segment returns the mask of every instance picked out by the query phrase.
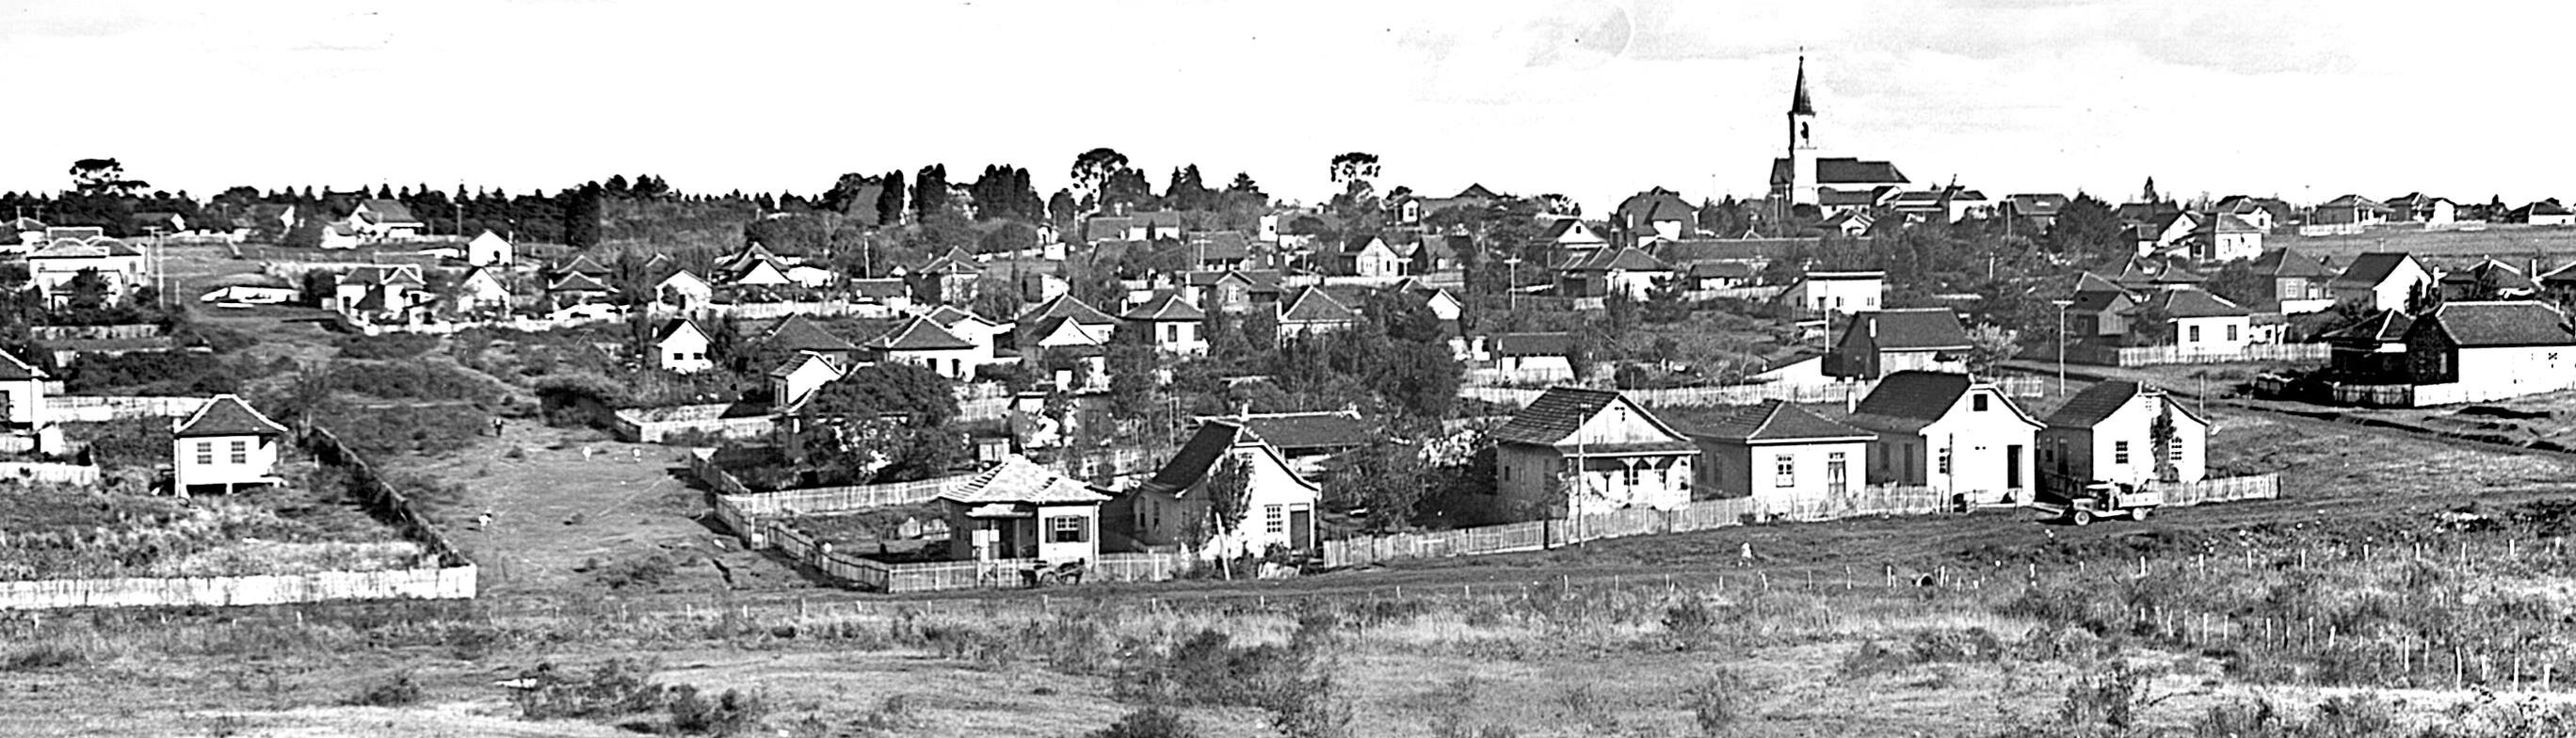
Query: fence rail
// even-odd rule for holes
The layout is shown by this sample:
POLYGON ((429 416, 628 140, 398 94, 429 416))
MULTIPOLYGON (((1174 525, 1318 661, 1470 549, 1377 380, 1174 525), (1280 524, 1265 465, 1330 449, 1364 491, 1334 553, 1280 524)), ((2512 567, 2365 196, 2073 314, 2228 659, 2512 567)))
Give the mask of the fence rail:
POLYGON ((469 599, 475 596, 478 571, 470 565, 383 571, 336 571, 294 575, 263 575, 192 578, 137 578, 0 581, 0 610, 14 610, 89 607, 216 606, 263 605, 354 599, 469 599))
MULTIPOLYGON (((1621 394, 1648 407, 1694 407, 1755 404, 1772 400, 1806 404, 1843 402, 1867 396, 1876 385, 1876 380, 1856 380, 1821 384, 1775 383, 1673 388, 1624 389, 1621 394)), ((1502 404, 1526 405, 1545 392, 1539 388, 1460 386, 1460 397, 1502 404)), ((2038 397, 2043 395, 2047 386, 2043 377, 2009 376, 1994 379, 2000 390, 2013 397, 2038 397)))
MULTIPOLYGON (((2069 363, 2127 367, 2157 365, 2282 361, 2301 362, 2325 360, 2331 355, 2331 346, 2321 343, 2281 343, 2277 344, 2250 344, 2238 351, 2209 351, 2187 350, 2179 346, 2119 347, 2083 345, 2067 347, 2065 357, 2069 363)), ((2054 346, 2032 349, 2024 354, 2025 358, 2054 358, 2054 346)))
POLYGON ((766 437, 775 430, 775 420, 767 414, 726 417, 726 412, 734 408, 734 403, 642 409, 622 409, 615 412, 614 431, 622 440, 639 443, 661 443, 675 434, 691 433, 732 440, 766 437))
MULTIPOLYGON (((1405 533, 1324 541, 1322 548, 1326 567, 1347 567, 1401 559, 1482 555, 1552 548, 1592 540, 1691 532, 1762 522, 1819 522, 1869 516, 1934 514, 1952 508, 1949 496, 1934 488, 1881 486, 1858 489, 1847 495, 1780 503, 1748 497, 1698 501, 1670 510, 1635 508, 1584 514, 1567 518, 1434 532, 1405 533)), ((2280 491, 2275 473, 2163 486, 2167 506, 2186 506, 2233 501, 2276 498, 2280 491)))
POLYGON ((143 417, 183 417, 194 413, 208 401, 201 397, 105 396, 73 396, 49 395, 44 398, 44 411, 48 419, 64 422, 100 422, 143 417))

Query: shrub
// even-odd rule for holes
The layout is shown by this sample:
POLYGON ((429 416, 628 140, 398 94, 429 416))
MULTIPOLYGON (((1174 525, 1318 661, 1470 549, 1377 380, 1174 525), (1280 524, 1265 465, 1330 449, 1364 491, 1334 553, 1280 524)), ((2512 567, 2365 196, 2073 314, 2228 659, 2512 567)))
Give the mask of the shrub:
POLYGON ((1661 622, 1665 629, 1677 642, 1677 646, 1686 649, 1694 647, 1710 638, 1718 621, 1718 615, 1699 597, 1684 597, 1679 603, 1668 608, 1661 622))
POLYGON ((13 649, 0 658, 0 671, 25 671, 66 667, 86 662, 87 657, 85 653, 67 646, 49 642, 13 649))
POLYGON ((1129 713, 1121 717, 1119 721, 1101 730, 1089 734, 1090 738, 1197 738, 1202 734, 1197 727, 1180 714, 1160 707, 1150 706, 1129 713))
POLYGON ((78 394, 200 395, 238 392, 241 378, 256 373, 235 371, 228 362, 214 354, 185 351, 138 351, 117 355, 85 355, 74 362, 65 380, 67 393, 78 394))
POLYGON ((728 689, 715 699, 709 700, 693 685, 681 685, 671 689, 668 709, 671 716, 671 726, 674 731, 695 735, 734 736, 754 727, 767 712, 765 701, 756 694, 728 689))
POLYGON ((1692 713, 1696 725, 1703 736, 1719 736, 1728 734, 1737 723, 1750 716, 1752 699, 1752 685, 1736 672, 1721 669, 1695 683, 1684 692, 1684 707, 1692 713))
POLYGON ((438 337, 429 335, 396 333, 376 336, 355 335, 342 337, 334 341, 341 358, 365 360, 386 360, 409 359, 419 356, 436 347, 439 341, 438 337))
POLYGON ((669 700, 665 689, 648 681, 655 666, 645 660, 613 659, 585 673, 559 668, 548 662, 522 674, 531 684, 512 695, 524 718, 535 720, 610 717, 648 712, 665 707, 669 700))
POLYGON ((410 672, 404 671, 382 678, 366 686, 346 700, 342 704, 357 706, 394 707, 409 706, 419 703, 423 697, 423 691, 410 672))
POLYGON ((913 705, 913 697, 905 694, 895 694, 887 697, 875 708, 860 716, 855 724, 862 729, 881 732, 907 730, 922 727, 923 721, 913 705))
POLYGON ((631 588, 647 589, 657 587, 676 572, 676 563, 667 555, 658 552, 639 557, 631 557, 602 565, 594 564, 586 566, 600 582, 613 590, 623 590, 631 588))

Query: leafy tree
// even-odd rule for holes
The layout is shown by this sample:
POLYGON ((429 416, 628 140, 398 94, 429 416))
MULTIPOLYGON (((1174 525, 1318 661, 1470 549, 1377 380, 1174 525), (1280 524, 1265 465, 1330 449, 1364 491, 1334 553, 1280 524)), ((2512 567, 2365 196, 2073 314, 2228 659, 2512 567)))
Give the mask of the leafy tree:
POLYGON ((2160 401, 2159 412, 2150 425, 2150 438, 2152 451, 2155 455, 2154 473, 2159 481, 2173 482, 2179 480, 2179 472, 2172 462, 2174 446, 2179 440, 2170 401, 2160 401))
POLYGON ((1216 204, 1216 192, 1206 187, 1197 165, 1192 164, 1174 170, 1163 194, 1168 206, 1175 210, 1194 211, 1213 210, 1216 204))
POLYGON ((68 172, 73 179, 75 192, 89 196, 113 195, 123 197, 129 197, 149 187, 147 182, 127 178, 121 162, 114 158, 86 158, 74 161, 68 172))
POLYGON ((902 172, 898 170, 889 172, 881 177, 878 182, 881 186, 876 206, 880 223, 888 226, 897 225, 903 222, 906 210, 905 189, 905 180, 902 172))
POLYGON ((1381 158, 1377 155, 1365 152, 1354 151, 1334 156, 1330 162, 1331 181, 1337 184, 1355 180, 1372 180, 1381 174, 1381 158))
POLYGON ((2224 264, 2205 281, 2204 287, 2213 294, 2249 308, 2258 308, 2271 302, 2273 297, 2273 283, 2254 271, 2250 260, 2236 259, 2224 264))
POLYGON ((1378 439, 1349 454, 1350 464, 1325 490, 1326 503, 1345 510, 1367 510, 1360 527, 1370 532, 1389 532, 1407 528, 1413 511, 1426 492, 1423 466, 1415 449, 1410 445, 1388 439, 1378 439))
POLYGON ((1208 502, 1208 525, 1214 533, 1230 535, 1237 531, 1249 510, 1251 469, 1242 457, 1229 453, 1215 463, 1206 473, 1201 490, 1208 502))
POLYGON ((1968 330, 1970 348, 1967 362, 1971 373, 1983 376, 1992 376, 1995 368, 2002 363, 2018 355, 2020 351, 2019 338, 2015 332, 1991 323, 1981 323, 1968 330))
POLYGON ((111 286, 96 268, 84 268, 65 284, 66 306, 74 313, 99 311, 106 308, 112 299, 111 286))
POLYGON ((2418 281, 2410 286, 2405 310, 2408 314, 2420 316, 2428 314, 2437 309, 2444 303, 2444 297, 2437 285, 2429 281, 2418 281))
POLYGON ((2107 203, 2080 191, 2058 214, 2048 236, 2050 245, 2059 252, 2082 261, 2122 253, 2127 250, 2121 237, 2121 226, 2116 211, 2107 203))
POLYGON ((921 169, 915 178, 912 197, 916 219, 924 222, 953 215, 954 211, 944 164, 935 164, 921 169))
POLYGON ((1114 176, 1129 169, 1129 160, 1127 156, 1111 148, 1101 147, 1084 152, 1076 157, 1069 171, 1074 191, 1079 194, 1081 203, 1089 203, 1085 207, 1094 207, 1107 199, 1102 196, 1103 189, 1114 176))
POLYGON ((1069 189, 1060 189, 1048 199, 1046 205, 1048 222, 1054 225, 1060 231, 1070 231, 1078 205, 1069 189))
POLYGON ((1143 172, 1132 169, 1122 169, 1111 174, 1102 186, 1098 204, 1104 209, 1122 205, 1132 208, 1149 208, 1157 201, 1143 172))
POLYGON ((904 425, 920 428, 942 428, 957 415, 957 407, 954 392, 948 379, 928 369, 913 365, 889 362, 864 366, 853 370, 840 380, 823 385, 805 406, 809 417, 828 419, 871 420, 902 417, 904 425))
POLYGON ((335 307, 336 278, 333 273, 318 268, 302 273, 299 285, 303 302, 308 306, 327 309, 335 307))

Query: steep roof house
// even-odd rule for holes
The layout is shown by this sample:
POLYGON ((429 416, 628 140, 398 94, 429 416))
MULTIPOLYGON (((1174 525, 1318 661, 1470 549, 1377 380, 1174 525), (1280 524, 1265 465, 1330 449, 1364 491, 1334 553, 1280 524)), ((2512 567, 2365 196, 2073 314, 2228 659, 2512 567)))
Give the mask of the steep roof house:
POLYGON ((1263 554, 1275 549, 1308 556, 1318 553, 1317 510, 1321 500, 1321 487, 1295 470, 1283 453, 1240 421, 1219 418, 1203 421, 1187 442, 1148 479, 1114 501, 1104 514, 1139 543, 1147 545, 1179 545, 1210 559, 1263 554), (1232 520, 1215 520, 1217 505, 1208 486, 1212 478, 1231 473, 1241 481, 1243 497, 1234 503, 1232 520))
POLYGON ((2576 211, 2562 205, 2554 200, 2546 200, 2527 204, 2507 211, 2503 218, 2503 222, 2538 226, 2563 226, 2576 225, 2576 211))
POLYGON ((693 313, 711 307, 714 297, 714 285, 687 269, 676 269, 655 283, 655 304, 682 313, 693 313))
POLYGON ((288 429, 255 410, 236 395, 219 394, 182 420, 174 421, 172 428, 173 489, 181 495, 216 487, 227 493, 245 486, 262 486, 285 483, 273 473, 282 442, 289 434, 288 429))
POLYGON ((1278 325, 1281 336, 1302 335, 1346 329, 1358 323, 1360 315, 1324 290, 1316 287, 1305 287, 1298 290, 1295 297, 1291 299, 1280 309, 1278 325))
POLYGON ((2155 483, 2192 483, 2205 479, 2209 423, 2185 404, 2177 402, 2163 391, 2121 379, 2096 383, 2075 395, 2048 416, 2038 438, 2042 488, 2069 497, 2091 482, 2105 481, 2144 486, 2155 483))
POLYGON ((2170 346, 2187 355, 2229 355, 2242 353, 2251 340, 2251 312, 2228 300, 2197 288, 2151 292, 2127 312, 2131 345, 2170 346))
POLYGON ((1576 379, 1572 364, 1574 340, 1570 333, 1554 332, 1550 333, 1509 333, 1493 335, 1487 342, 1487 352, 1491 355, 1493 368, 1505 381, 1522 382, 1570 381, 1576 379))
POLYGON ((844 377, 847 373, 840 363, 822 354, 810 351, 800 351, 769 371, 767 375, 773 411, 784 414, 793 414, 801 408, 802 403, 823 386, 844 377))
POLYGON ((2412 404, 2423 405, 2497 400, 2564 389, 2576 382, 2576 332, 2557 308, 2535 300, 2447 303, 2416 319, 2406 334, 2408 369, 2416 388, 2412 404), (2452 385, 2434 390, 2423 385, 2452 385))
POLYGON ((910 364, 923 367, 955 381, 971 380, 977 367, 990 361, 991 351, 941 326, 937 321, 926 315, 916 315, 862 345, 880 362, 910 364))
POLYGON ((2190 240, 2192 258, 2206 262, 2217 263, 2252 258, 2262 253, 2265 230, 2234 214, 2218 213, 2203 219, 2194 228, 2190 240))
POLYGON ((515 263, 515 248, 508 240, 487 229, 468 242, 465 249, 467 265, 477 267, 498 265, 505 266, 515 263))
POLYGON ((1590 512, 1627 507, 1678 508, 1691 500, 1691 482, 1701 451, 1691 439, 1616 391, 1553 386, 1488 436, 1496 445, 1497 492, 1516 505, 1560 511, 1590 512))
POLYGON ((407 206, 397 200, 372 198, 359 201, 344 222, 346 226, 358 232, 363 239, 376 241, 417 238, 426 233, 427 227, 407 206))
POLYGON ((2398 309, 2383 309, 2352 323, 2323 332, 2317 338, 2330 345, 2329 374, 2343 381, 2370 384, 2404 382, 2408 371, 2406 338, 2414 319, 2398 309))
POLYGON ((2355 194, 2347 194, 2318 205, 2309 214, 2310 222, 2323 225, 2372 225, 2384 223, 2392 216, 2392 209, 2380 202, 2355 194))
POLYGON ((842 366, 856 365, 857 346, 814 323, 803 315, 792 314, 773 326, 760 338, 759 343, 766 348, 791 355, 802 353, 814 353, 829 359, 842 366))
POLYGON ((1876 433, 1870 453, 1873 480, 1884 479, 1900 485, 1927 486, 1965 505, 2029 501, 2033 485, 2032 447, 2041 425, 1992 383, 1976 381, 1963 374, 1904 370, 1886 376, 1858 403, 1847 423, 1876 433))
POLYGON ((694 321, 686 318, 674 318, 665 321, 656 332, 651 344, 654 350, 656 363, 661 369, 677 373, 693 373, 713 368, 713 363, 709 356, 709 337, 694 321))
POLYGON ((2384 204, 2389 207, 2391 221, 2421 223, 2430 226, 2448 225, 2458 221, 2458 205, 2447 198, 2426 195, 2420 192, 2413 192, 2406 195, 2388 200, 2384 204))
POLYGON ((448 304, 469 314, 478 315, 496 315, 508 312, 512 306, 513 294, 496 273, 497 267, 472 267, 460 278, 452 290, 448 304))
POLYGON ((2515 267, 2492 258, 2487 258, 2467 268, 2447 271, 2437 279, 2445 301, 2479 301, 2529 299, 2541 293, 2541 285, 2515 267))
POLYGON ((2358 303, 2373 310, 2408 309, 2411 296, 2417 289, 2433 284, 2433 275, 2424 265, 2409 254, 2398 252, 2366 252, 2356 256, 2329 285, 2338 303, 2358 303))
POLYGON ((1612 294, 1622 294, 1631 299, 1643 299, 1662 282, 1676 278, 1676 273, 1672 266, 1642 249, 1632 246, 1594 251, 1590 257, 1570 264, 1560 271, 1559 291, 1562 296, 1578 298, 1605 298, 1612 294))
POLYGON ((1827 355, 1823 369, 1828 376, 1861 379, 1876 379, 1899 371, 1916 370, 1964 372, 1971 344, 1955 312, 1947 308, 1921 308, 1859 312, 1852 315, 1833 351, 1827 355))
POLYGON ((1677 240, 1697 233, 1697 210, 1673 191, 1658 186, 1625 198, 1614 211, 1614 226, 1632 239, 1648 233, 1663 240, 1677 240))
POLYGON ((1783 513, 1818 506, 1853 493, 1866 484, 1866 451, 1875 433, 1825 418, 1803 408, 1773 399, 1754 405, 1734 407, 1689 433, 1702 452, 1698 468, 1698 495, 1705 497, 1752 497, 1769 510, 1783 513))
POLYGON ((1145 330, 1151 343, 1159 350, 1171 353, 1192 356, 1205 354, 1209 345, 1202 331, 1206 313, 1176 294, 1166 293, 1128 310, 1120 316, 1122 322, 1118 330, 1145 330))
POLYGON ((2269 296, 2280 312, 2291 314, 2318 312, 2332 307, 2334 298, 2331 286, 2338 273, 2320 261, 2288 247, 2266 250, 2251 263, 2255 273, 2271 282, 2269 296))

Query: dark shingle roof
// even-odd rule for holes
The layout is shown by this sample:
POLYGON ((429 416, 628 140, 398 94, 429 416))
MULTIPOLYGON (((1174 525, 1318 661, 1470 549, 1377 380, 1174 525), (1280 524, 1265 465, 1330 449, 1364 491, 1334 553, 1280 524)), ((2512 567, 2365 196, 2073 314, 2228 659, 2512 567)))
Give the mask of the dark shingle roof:
MULTIPOLYGON (((1572 435, 1587 421, 1611 405, 1624 401, 1617 391, 1553 386, 1514 415, 1506 425, 1493 431, 1489 437, 1497 443, 1556 445, 1572 435)), ((1677 439, 1665 442, 1621 443, 1615 446, 1616 450, 1695 450, 1697 446, 1687 441, 1677 439)), ((1639 417, 1675 436, 1680 435, 1638 406, 1639 417)), ((1615 449, 1606 443, 1600 446, 1606 452, 1615 449)))
POLYGON ((1353 415, 1339 412, 1308 412, 1241 416, 1235 420, 1270 445, 1283 451, 1346 449, 1366 445, 1377 427, 1353 415))
POLYGON ((2442 276, 2439 281, 2450 284, 2469 285, 2485 285, 2497 290, 2508 290, 2537 291, 2540 286, 2519 269, 2494 259, 2489 258, 2469 268, 2450 272, 2442 276))
POLYGON ((2340 286, 2361 287, 2375 286, 2384 281, 2402 265, 2412 260, 2411 255, 2401 252, 2368 252, 2357 255, 2341 274, 2334 278, 2333 284, 2340 286))
POLYGON ((2298 277, 2331 278, 2336 276, 2336 272, 2317 260, 2285 247, 2265 251, 2255 259, 2252 265, 2255 274, 2274 277, 2298 277))
POLYGON ((1346 323, 1358 321, 1358 316, 1356 312, 1324 290, 1316 287, 1301 288, 1298 294, 1281 313, 1280 321, 1290 323, 1346 323))
POLYGON ((1147 321, 1199 321, 1205 319, 1205 312, 1174 294, 1166 293, 1126 311, 1121 317, 1126 320, 1147 321))
MULTIPOLYGON (((1240 443, 1269 446, 1267 439, 1233 420, 1211 419, 1202 423, 1197 430, 1151 478, 1136 487, 1137 491, 1181 495, 1197 484, 1229 451, 1240 443)), ((1312 483, 1297 477, 1298 482, 1311 487, 1312 483)), ((1276 447, 1269 447, 1263 453, 1276 453, 1276 447)), ((1290 477, 1297 476, 1292 469, 1290 477)))
POLYGON ((1581 262, 1567 266, 1570 271, 1672 271, 1671 265, 1643 250, 1630 246, 1613 250, 1605 249, 1597 252, 1581 262))
POLYGON ((1887 375, 1855 407, 1849 422, 1860 427, 1912 433, 1943 417, 1971 387, 1971 380, 1967 375, 1907 370, 1887 375))
POLYGON ((1872 337, 1874 345, 1882 350, 1966 349, 1971 344, 1955 312, 1947 308, 1919 308, 1875 311, 1856 313, 1848 330, 1872 337))
POLYGON ((0 381, 42 380, 49 376, 43 371, 6 352, 0 352, 0 381))
POLYGON ((867 342, 866 348, 882 351, 912 351, 974 349, 975 344, 952 333, 929 316, 917 315, 884 334, 867 342))
POLYGON ((1661 187, 1656 187, 1628 197, 1617 206, 1616 211, 1622 221, 1642 225, 1660 221, 1676 221, 1689 222, 1695 219, 1696 214, 1693 208, 1675 192, 1661 187))
POLYGON ((174 430, 173 435, 180 438, 251 435, 285 435, 289 430, 254 410, 236 395, 222 394, 214 397, 187 418, 174 430))
POLYGON ((2113 380, 2100 382, 2075 394, 2045 420, 2052 427, 2090 428, 2116 412, 2141 391, 2141 385, 2135 381, 2113 380))
POLYGON ((2564 314, 2544 303, 2531 301, 2494 301, 2490 302, 2446 302, 2432 313, 2417 320, 2412 331, 2439 331, 2448 336, 2456 345, 2464 347, 2537 346, 2576 344, 2576 333, 2571 331, 2564 314))
POLYGON ((856 346, 824 329, 802 315, 790 315, 771 329, 763 339, 763 343, 788 351, 845 352, 856 350, 856 346))
POLYGON ((1020 322, 1039 322, 1056 318, 1069 318, 1078 323, 1090 325, 1103 325, 1115 323, 1115 318, 1068 294, 1062 294, 1041 303, 1019 317, 1020 322))
POLYGON ((1768 400, 1760 404, 1736 407, 1712 420, 1708 425, 1691 432, 1694 436, 1743 442, 1762 441, 1853 439, 1866 439, 1873 435, 1868 431, 1825 418, 1798 406, 1777 400, 1768 400))
POLYGON ((2178 289, 2161 291, 2150 294, 2132 313, 2161 312, 2165 317, 2184 318, 2245 316, 2251 314, 2245 308, 2205 291, 2196 289, 2178 289))
POLYGON ((2401 341, 2413 324, 2413 319, 2402 311, 2391 309, 2385 309, 2360 320, 2322 333, 2318 336, 2323 341, 2342 343, 2366 343, 2377 344, 2401 341))
POLYGON ((703 337, 705 332, 698 329, 691 320, 684 318, 674 318, 667 321, 656 331, 653 343, 658 344, 665 342, 684 328, 697 332, 703 337))

